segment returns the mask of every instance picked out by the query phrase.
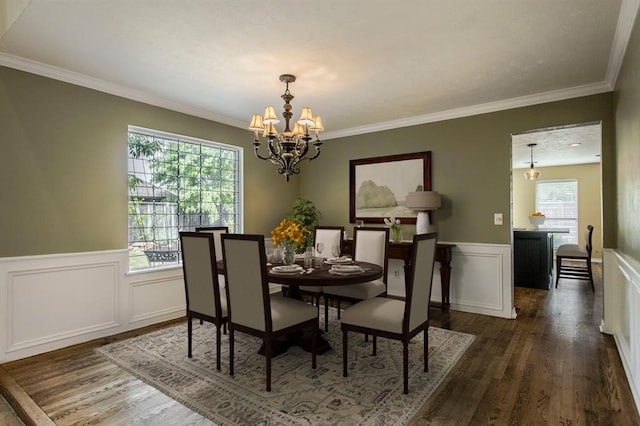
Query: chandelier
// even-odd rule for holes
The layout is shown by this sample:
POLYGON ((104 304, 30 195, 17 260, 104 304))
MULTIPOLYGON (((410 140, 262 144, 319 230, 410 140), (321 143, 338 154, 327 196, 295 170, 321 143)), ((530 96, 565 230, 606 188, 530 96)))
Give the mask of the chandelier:
POLYGON ((287 183, 291 175, 301 173, 298 164, 303 160, 311 161, 319 156, 322 143, 319 138, 318 133, 324 130, 320 116, 313 116, 310 107, 302 108, 301 116, 292 129, 290 127, 290 121, 293 115, 291 111, 292 107, 290 103, 294 97, 289 90, 289 83, 295 82, 296 76, 288 74, 283 74, 278 78, 287 86, 282 98, 285 102, 283 116, 285 120, 285 130, 279 134, 274 126, 281 121, 277 117, 273 106, 266 107, 264 117, 258 114, 254 114, 249 127, 254 133, 253 147, 256 157, 263 160, 268 160, 277 166, 278 173, 284 175, 287 183), (262 155, 258 152, 261 145, 258 132, 262 132, 262 136, 267 144, 267 155, 262 155), (312 138, 309 134, 310 130, 315 133, 315 140, 311 142, 312 138), (313 155, 309 152, 311 144, 314 149, 313 155))
POLYGON ((532 143, 527 145, 529 148, 530 146, 531 154, 530 169, 524 173, 525 178, 529 180, 537 180, 540 174, 540 171, 536 170, 534 167, 533 152, 533 148, 538 145, 536 143, 532 143))

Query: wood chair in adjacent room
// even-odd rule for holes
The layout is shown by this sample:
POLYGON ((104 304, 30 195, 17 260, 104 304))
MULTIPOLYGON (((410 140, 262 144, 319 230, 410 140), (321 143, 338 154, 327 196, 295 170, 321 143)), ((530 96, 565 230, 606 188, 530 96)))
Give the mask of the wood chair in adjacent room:
POLYGON ((325 331, 328 331, 328 309, 330 299, 337 300, 338 318, 340 318, 340 301, 346 301, 353 304, 367 299, 386 294, 387 290, 386 284, 387 280, 388 254, 389 228, 354 228, 354 260, 372 263, 379 265, 383 270, 381 279, 365 283, 342 286, 327 286, 323 287, 325 311, 325 331))
POLYGON ((363 301, 345 309, 342 315, 341 326, 343 337, 343 376, 348 377, 348 331, 373 335, 373 355, 377 355, 377 337, 400 340, 403 346, 403 373, 404 393, 408 394, 408 349, 409 341, 420 332, 424 333, 423 351, 424 363, 424 372, 428 371, 428 348, 429 304, 431 292, 437 233, 415 235, 413 239, 412 256, 411 264, 405 274, 405 286, 406 296, 404 301, 382 297, 376 297, 363 301))
POLYGON ((181 232, 180 236, 184 276, 188 333, 188 357, 192 357, 192 322, 194 318, 213 323, 216 327, 216 368, 220 371, 221 327, 226 326, 228 319, 227 299, 226 295, 221 289, 218 279, 214 235, 210 233, 190 232, 181 232))
POLYGON ((235 332, 238 331, 262 338, 264 345, 264 354, 266 361, 266 390, 271 391, 271 367, 274 342, 278 337, 306 329, 312 333, 312 368, 316 369, 317 342, 319 333, 317 309, 305 302, 284 297, 270 297, 267 272, 264 235, 224 234, 222 240, 225 268, 227 280, 226 285, 227 298, 229 305, 229 343, 230 355, 229 374, 234 376, 234 350, 235 332))
POLYGON ((555 287, 558 288, 558 282, 560 278, 565 278, 583 280, 589 281, 593 292, 595 292, 593 277, 591 255, 592 257, 592 242, 593 226, 588 224, 585 234, 585 239, 586 243, 584 247, 577 244, 564 244, 559 246, 556 253, 556 280, 555 287), (563 260, 583 262, 585 264, 563 264, 563 260))

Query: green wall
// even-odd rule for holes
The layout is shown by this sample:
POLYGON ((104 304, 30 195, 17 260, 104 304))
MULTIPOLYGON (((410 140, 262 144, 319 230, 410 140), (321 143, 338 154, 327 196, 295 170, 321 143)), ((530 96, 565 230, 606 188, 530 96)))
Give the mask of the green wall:
MULTIPOLYGON (((615 247, 616 166, 613 133, 613 93, 603 94, 326 141, 319 159, 302 165, 302 173, 287 184, 270 163, 255 159, 250 144, 251 135, 248 131, 0 66, 0 135, 4 164, 0 169, 0 194, 3 204, 0 214, 0 257, 127 248, 126 138, 127 124, 135 125, 244 147, 245 211, 245 232, 267 234, 290 208, 291 202, 299 195, 313 201, 321 211, 321 224, 346 225, 349 230, 348 169, 350 159, 423 151, 432 151, 432 187, 444 195, 443 208, 433 214, 443 241, 510 244, 510 164, 511 134, 539 128, 601 120, 603 129, 602 173, 603 181, 603 247, 615 247), (504 213, 505 226, 493 226, 493 212, 504 213)), ((407 237, 413 232, 414 226, 406 226, 403 232, 407 237)), ((622 100, 621 109, 627 111, 629 101, 622 100)))
POLYGON ((617 206, 617 228, 618 250, 640 262, 640 112, 640 38, 640 19, 636 19, 633 31, 627 47, 624 60, 616 86, 615 107, 617 147, 617 195, 619 202, 617 206))
MULTIPOLYGON (((603 236, 605 247, 615 247, 615 211, 609 206, 615 206, 615 150, 613 132, 612 93, 597 95, 450 120, 336 139, 326 141, 320 158, 308 164, 302 174, 300 190, 301 196, 313 200, 322 213, 321 224, 346 225, 350 231, 353 225, 349 223, 349 160, 393 154, 432 151, 432 189, 443 194, 443 207, 435 212, 433 222, 437 223, 441 241, 510 244, 511 138, 511 134, 541 128, 586 122, 601 121, 603 132, 602 166, 603 182, 604 223, 603 236), (493 213, 503 212, 505 226, 493 226, 493 213)), ((416 230, 408 224, 403 231, 405 238, 416 230)))
POLYGON ((0 257, 122 249, 127 248, 127 125, 134 125, 244 147, 245 217, 244 232, 267 234, 290 208, 291 203, 299 194, 299 182, 296 176, 287 184, 270 163, 254 158, 251 145, 252 134, 248 131, 73 85, 0 66, 0 142, 3 162, 0 168, 0 257))

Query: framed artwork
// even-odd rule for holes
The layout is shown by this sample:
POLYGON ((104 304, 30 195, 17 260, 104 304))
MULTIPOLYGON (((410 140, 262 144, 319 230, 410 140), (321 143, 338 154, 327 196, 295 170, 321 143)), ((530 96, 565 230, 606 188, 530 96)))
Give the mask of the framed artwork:
POLYGON ((399 219, 404 224, 416 222, 417 212, 413 211, 405 206, 405 199, 408 193, 416 190, 420 184, 425 192, 431 190, 431 151, 423 152, 350 160, 350 219, 352 223, 358 220, 370 223, 384 223, 384 218, 392 216, 399 219))

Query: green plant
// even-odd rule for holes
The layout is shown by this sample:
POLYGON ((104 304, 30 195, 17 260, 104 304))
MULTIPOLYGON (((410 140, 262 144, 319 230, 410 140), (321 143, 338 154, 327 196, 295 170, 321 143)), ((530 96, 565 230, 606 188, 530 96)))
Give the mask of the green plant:
POLYGON ((304 252, 306 248, 312 246, 313 242, 313 230, 318 224, 320 213, 313 202, 302 198, 298 198, 292 202, 292 212, 285 217, 288 219, 294 221, 304 227, 307 231, 305 235, 303 243, 296 245, 296 252, 300 253, 304 252))

